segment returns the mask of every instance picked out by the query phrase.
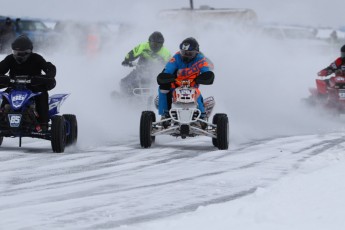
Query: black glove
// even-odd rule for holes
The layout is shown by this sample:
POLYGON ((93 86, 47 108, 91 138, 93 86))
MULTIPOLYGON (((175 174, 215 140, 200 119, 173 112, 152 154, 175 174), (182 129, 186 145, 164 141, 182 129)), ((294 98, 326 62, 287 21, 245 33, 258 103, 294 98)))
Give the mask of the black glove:
POLYGON ((40 75, 38 76, 32 76, 31 79, 31 86, 37 91, 45 91, 50 90, 54 88, 56 84, 56 82, 55 78, 48 77, 44 75, 40 75))
POLYGON ((176 76, 172 74, 164 73, 160 73, 157 77, 157 83, 160 85, 169 84, 175 82, 175 80, 177 76, 176 76))
POLYGON ((6 75, 0 75, 0 88, 8 87, 10 84, 10 77, 6 75))
POLYGON ((124 66, 132 66, 131 62, 127 59, 125 59, 121 64, 124 66))
POLYGON ((213 84, 214 78, 214 73, 212 71, 209 71, 205 72, 196 77, 195 82, 198 84, 209 85, 213 84))

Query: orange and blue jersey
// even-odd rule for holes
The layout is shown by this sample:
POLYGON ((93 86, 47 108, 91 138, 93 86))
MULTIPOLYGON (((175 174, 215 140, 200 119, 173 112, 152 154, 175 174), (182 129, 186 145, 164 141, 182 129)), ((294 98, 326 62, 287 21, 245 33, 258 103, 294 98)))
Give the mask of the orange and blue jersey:
POLYGON ((172 88, 179 86, 179 82, 182 80, 190 80, 191 83, 192 81, 192 85, 195 85, 194 81, 196 77, 205 72, 210 71, 213 69, 213 64, 211 64, 209 60, 201 53, 198 53, 196 57, 191 62, 187 63, 183 62, 182 59, 180 52, 177 52, 170 60, 166 65, 164 71, 162 72, 177 75, 176 82, 172 84, 172 88))
MULTIPOLYGON (((190 80, 192 86, 199 87, 194 81, 196 77, 205 72, 213 70, 213 65, 202 53, 198 53, 196 57, 192 61, 188 63, 183 62, 180 52, 177 52, 170 60, 166 65, 163 72, 166 73, 172 74, 177 76, 175 82, 171 84, 171 88, 173 89, 179 86, 182 80, 190 80)), ((159 114, 162 115, 167 112, 168 106, 166 100, 166 95, 159 91, 159 102, 158 104, 159 114)), ((197 100, 199 109, 203 114, 205 111, 202 95, 200 95, 197 100)))

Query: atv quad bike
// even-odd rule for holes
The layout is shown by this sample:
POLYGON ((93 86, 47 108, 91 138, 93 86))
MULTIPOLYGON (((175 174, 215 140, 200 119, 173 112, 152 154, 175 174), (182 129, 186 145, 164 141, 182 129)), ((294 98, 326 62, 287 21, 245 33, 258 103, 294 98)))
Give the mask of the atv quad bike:
POLYGON ((75 115, 71 114, 58 115, 60 107, 63 102, 70 94, 56 94, 49 97, 49 120, 48 127, 42 129, 39 122, 34 98, 42 93, 40 92, 33 92, 26 87, 31 84, 34 77, 24 76, 17 76, 11 80, 11 89, 8 91, 4 91, 0 92, 1 98, 5 98, 8 101, 0 111, 0 145, 1 145, 4 137, 19 137, 19 148, 22 144, 22 137, 29 137, 50 140, 53 152, 59 153, 64 152, 65 147, 76 143, 78 132, 77 120, 75 115))
POLYGON ((141 116, 140 125, 140 143, 143 148, 149 148, 155 140, 155 137, 159 135, 170 135, 176 137, 180 137, 184 139, 188 137, 203 136, 207 136, 212 138, 212 142, 214 146, 221 150, 228 149, 229 141, 229 128, 228 117, 226 114, 222 113, 215 114, 212 120, 212 123, 208 122, 208 118, 211 115, 215 102, 213 97, 209 97, 204 100, 204 102, 206 113, 206 119, 200 119, 201 111, 198 109, 197 98, 199 96, 196 88, 190 86, 190 82, 186 80, 180 87, 176 88, 173 94, 173 101, 169 113, 170 117, 156 122, 156 117, 154 111, 143 111, 141 116))

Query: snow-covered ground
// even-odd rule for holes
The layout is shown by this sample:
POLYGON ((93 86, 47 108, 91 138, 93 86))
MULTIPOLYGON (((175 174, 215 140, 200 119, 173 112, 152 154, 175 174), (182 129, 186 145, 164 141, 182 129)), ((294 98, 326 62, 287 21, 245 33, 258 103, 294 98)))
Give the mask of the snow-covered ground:
POLYGON ((344 188, 343 182, 345 158, 343 154, 345 146, 343 132, 320 135, 305 135, 259 140, 242 144, 227 151, 215 151, 208 138, 200 138, 183 141, 177 140, 158 143, 154 148, 145 150, 140 149, 135 139, 125 144, 116 141, 99 147, 70 149, 64 154, 51 154, 49 143, 42 141, 31 141, 19 150, 12 142, 3 147, 0 158, 1 166, 0 195, 0 221, 2 229, 188 229, 248 229, 344 229, 343 213, 344 199, 342 195, 344 188))
POLYGON ((344 214, 345 197, 342 194, 345 188, 342 178, 345 176, 345 160, 343 152, 344 144, 343 137, 341 137, 341 143, 333 145, 333 147, 319 146, 312 151, 316 155, 305 161, 300 168, 295 168, 293 172, 286 176, 269 187, 258 187, 254 192, 247 196, 239 198, 235 197, 233 201, 225 203, 207 206, 199 206, 197 210, 193 213, 183 214, 160 220, 134 226, 123 226, 119 228, 125 230, 192 229, 202 230, 215 229, 219 230, 236 229, 274 230, 276 229, 285 230, 294 229, 298 230, 307 229, 328 229, 341 230, 345 227, 344 214), (318 155, 319 150, 324 152, 318 155))
MULTIPOLYGON (((308 88, 313 87, 317 72, 331 63, 339 54, 339 48, 315 41, 275 40, 252 32, 229 29, 223 21, 215 27, 194 27, 189 25, 168 27, 152 19, 159 9, 187 7, 189 1, 180 0, 162 4, 159 0, 139 1, 73 1, 31 1, 18 1, 24 6, 19 8, 6 3, 2 4, 1 14, 60 19, 68 18, 89 19, 91 14, 96 19, 120 21, 133 25, 140 19, 140 25, 114 38, 114 44, 105 52, 90 56, 67 52, 73 47, 67 46, 53 52, 43 53, 44 57, 57 66, 57 86, 51 93, 72 93, 61 109, 63 113, 73 113, 77 115, 79 127, 79 137, 77 146, 69 148, 62 154, 54 154, 48 141, 24 138, 22 148, 18 148, 18 139, 5 138, 0 150, 0 229, 119 229, 123 230, 154 229, 255 229, 344 229, 345 225, 342 213, 345 201, 343 194, 344 189, 345 143, 344 118, 335 118, 307 108, 300 101, 309 95, 308 88), (118 89, 119 80, 132 70, 120 65, 127 52, 140 42, 145 41, 154 30, 160 30, 164 34, 167 48, 173 53, 177 52, 179 43, 186 37, 193 36, 199 40, 201 50, 214 62, 216 78, 214 85, 200 87, 204 97, 214 95, 217 104, 214 112, 224 112, 230 116, 230 149, 225 151, 219 151, 213 147, 210 138, 202 137, 183 140, 170 137, 159 137, 151 149, 141 149, 138 136, 141 108, 111 99, 111 90, 118 89), (83 11, 77 6, 82 2, 83 11)), ((323 13, 322 21, 333 27, 340 26, 334 16, 344 3, 340 1, 330 1, 340 6, 328 11, 331 4, 318 2, 317 7, 309 8, 311 0, 301 1, 280 1, 281 6, 275 1, 224 1, 212 1, 215 7, 253 7, 266 21, 294 23, 297 19, 306 24, 322 22, 316 17, 323 13), (295 17, 288 22, 289 17, 281 13, 283 5, 287 13, 295 13, 295 17)), ((212 3, 205 0, 195 1, 197 5, 212 3)))

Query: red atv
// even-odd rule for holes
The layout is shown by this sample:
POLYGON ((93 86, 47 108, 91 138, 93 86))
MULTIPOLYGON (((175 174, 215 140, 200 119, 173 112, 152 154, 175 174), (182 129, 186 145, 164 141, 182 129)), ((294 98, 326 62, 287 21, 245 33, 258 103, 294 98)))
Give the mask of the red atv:
POLYGON ((311 105, 320 105, 340 114, 345 114, 345 72, 338 72, 334 75, 327 79, 316 79, 316 88, 310 88, 309 90, 311 94, 307 100, 311 105))

